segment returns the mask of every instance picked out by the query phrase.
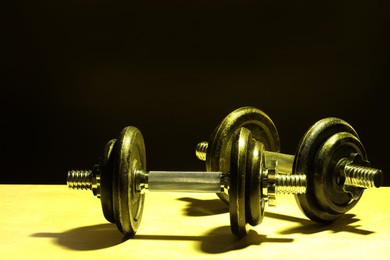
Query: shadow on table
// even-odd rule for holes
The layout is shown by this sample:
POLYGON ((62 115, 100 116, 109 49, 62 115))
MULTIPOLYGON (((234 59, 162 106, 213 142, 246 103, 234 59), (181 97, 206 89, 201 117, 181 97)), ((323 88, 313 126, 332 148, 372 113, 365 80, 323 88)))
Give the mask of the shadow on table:
MULTIPOLYGON (((300 218, 292 216, 276 213, 265 212, 265 217, 274 218, 291 222, 295 222, 301 224, 300 226, 287 229, 279 233, 282 234, 293 234, 297 233, 304 234, 309 234, 318 233, 324 231, 333 231, 334 233, 343 232, 348 232, 363 235, 368 235, 374 233, 373 231, 366 230, 359 228, 361 225, 351 225, 360 220, 353 214, 346 214, 339 219, 331 223, 326 224, 316 223, 308 219, 300 218)), ((184 213, 188 216, 204 216, 220 214, 229 212, 228 204, 227 206, 221 199, 203 200, 187 197, 177 199, 188 203, 184 213)))
POLYGON ((127 239, 118 231, 115 224, 106 223, 108 224, 103 224, 81 227, 73 229, 60 233, 51 233, 47 232, 37 233, 30 235, 33 237, 50 237, 54 238, 56 243, 62 246, 64 246, 70 249, 83 251, 84 250, 94 250, 106 248, 114 246, 121 243, 127 239))
POLYGON ((361 235, 368 235, 374 233, 373 231, 365 230, 360 228, 361 225, 351 225, 361 220, 353 214, 346 214, 337 220, 331 223, 324 224, 312 222, 311 220, 281 214, 275 213, 266 212, 264 217, 268 217, 291 222, 299 223, 300 225, 295 227, 289 228, 278 233, 287 235, 294 234, 309 234, 318 233, 324 231, 333 231, 333 233, 344 232, 348 232, 361 235))
POLYGON ((130 246, 132 240, 142 240, 183 241, 190 241, 199 242, 199 250, 206 253, 214 254, 243 249, 250 246, 258 246, 264 243, 280 243, 293 242, 293 239, 287 238, 270 238, 265 235, 261 235, 251 229, 247 236, 240 239, 232 234, 229 226, 218 227, 207 234, 202 236, 168 235, 147 235, 143 234, 132 237, 126 237, 121 234, 113 224, 102 224, 77 228, 61 233, 35 233, 30 236, 42 238, 53 237, 58 245, 74 250, 84 251, 101 249, 111 247, 119 244, 127 240, 130 246))
POLYGON ((238 238, 234 235, 231 232, 230 226, 223 226, 212 230, 212 231, 205 235, 201 236, 189 236, 151 235, 136 235, 133 239, 159 240, 170 241, 168 240, 184 241, 188 240, 193 241, 199 241, 199 250, 206 253, 213 254, 223 253, 231 251, 238 250, 246 248, 250 246, 258 246, 264 243, 289 243, 295 241, 290 238, 273 238, 258 234, 255 230, 249 230, 248 235, 242 238, 238 238))
POLYGON ((217 199, 202 200, 189 197, 178 198, 179 201, 188 202, 187 206, 184 211, 184 214, 188 216, 207 216, 221 214, 229 212, 229 208, 228 205, 221 200, 216 198, 217 199))
MULTIPOLYGON (((96 250, 111 247, 122 243, 127 240, 143 240, 182 241, 190 241, 199 242, 199 250, 206 253, 215 254, 236 250, 244 249, 250 246, 258 246, 264 243, 287 243, 295 241, 290 238, 274 238, 259 234, 253 230, 249 230, 248 235, 240 239, 233 235, 229 226, 217 227, 206 234, 201 236, 137 234, 131 238, 123 236, 117 229, 116 224, 107 223, 103 224, 75 228, 61 233, 53 233, 45 232, 32 234, 31 237, 49 237, 54 238, 57 244, 73 250, 96 250)), ((354 214, 346 214, 335 222, 328 224, 323 224, 315 223, 307 219, 276 213, 265 212, 265 217, 298 223, 298 226, 288 228, 279 232, 280 235, 303 234, 312 234, 324 231, 343 232, 349 232, 362 235, 368 235, 375 232, 361 229, 359 225, 351 225, 359 221, 354 214)), ((181 198, 180 200, 190 203, 186 210, 187 216, 204 216, 225 213, 228 211, 227 206, 221 201, 217 199, 213 200, 200 200, 189 198, 181 198)))

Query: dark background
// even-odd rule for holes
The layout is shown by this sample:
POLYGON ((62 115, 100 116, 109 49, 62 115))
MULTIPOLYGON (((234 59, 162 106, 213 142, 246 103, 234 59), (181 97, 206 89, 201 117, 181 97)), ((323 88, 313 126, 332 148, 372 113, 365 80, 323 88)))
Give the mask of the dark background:
POLYGON ((226 0, 102 1, 59 0, 55 1, 9 1, 3 11, 1 60, 4 74, 1 78, 1 141, 2 155, 0 183, 52 183, 65 184, 68 169, 89 169, 97 161, 107 140, 116 137, 124 126, 135 125, 143 132, 147 150, 148 170, 203 170, 205 165, 194 157, 194 150, 198 141, 207 140, 218 123, 229 113, 238 107, 250 105, 261 109, 270 116, 278 128, 283 152, 294 154, 298 143, 306 130, 319 119, 330 116, 342 118, 352 125, 358 133, 374 166, 383 170, 386 175, 386 183, 390 186, 388 155, 389 140, 387 87, 389 82, 389 9, 385 1, 330 1, 226 0))

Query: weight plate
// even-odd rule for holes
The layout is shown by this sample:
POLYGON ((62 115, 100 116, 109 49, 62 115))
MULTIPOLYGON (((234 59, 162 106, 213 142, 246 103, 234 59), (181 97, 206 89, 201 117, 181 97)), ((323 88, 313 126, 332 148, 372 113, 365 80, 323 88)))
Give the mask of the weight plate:
POLYGON ((250 225, 255 226, 261 223, 264 215, 265 202, 264 197, 262 192, 261 173, 265 167, 264 146, 261 142, 251 139, 248 146, 248 158, 246 172, 246 220, 250 225))
POLYGON ((100 185, 100 193, 101 191, 100 198, 101 204, 104 216, 106 220, 112 223, 115 223, 115 219, 113 211, 112 195, 113 171, 113 160, 114 160, 112 152, 117 139, 112 139, 105 145, 103 155, 101 168, 100 185))
POLYGON ((316 169, 316 157, 322 146, 326 140, 335 134, 342 132, 346 132, 358 138, 356 131, 346 122, 338 118, 330 117, 317 121, 305 134, 299 144, 295 157, 293 167, 293 174, 305 174, 307 179, 307 186, 306 193, 294 195, 300 208, 305 215, 312 220, 318 222, 330 222, 340 217, 342 215, 329 213, 320 206, 319 200, 316 195, 315 173, 316 169))
POLYGON ((349 159, 350 155, 354 153, 360 154, 363 158, 367 158, 365 150, 363 146, 357 137, 347 132, 341 132, 331 136, 331 137, 326 140, 319 150, 315 159, 316 163, 314 169, 314 181, 315 189, 314 189, 318 203, 323 210, 334 215, 342 215, 354 207, 359 200, 362 194, 364 189, 358 188, 361 195, 353 200, 351 195, 343 190, 343 182, 340 182, 340 169, 338 165, 341 160, 349 159))
POLYGON ((126 235, 131 236, 135 234, 139 226, 142 217, 145 195, 137 192, 135 178, 136 172, 145 170, 146 166, 146 157, 144 141, 142 134, 137 128, 130 126, 123 129, 117 142, 115 151, 117 158, 114 165, 113 188, 113 206, 116 223, 119 230, 126 235))
POLYGON ((230 183, 229 192, 230 201, 229 204, 230 217, 231 227, 232 233, 239 237, 243 237, 248 233, 248 228, 246 220, 245 207, 246 202, 245 197, 245 183, 246 171, 248 156, 248 144, 251 139, 251 133, 248 129, 240 128, 233 137, 233 141, 231 149, 230 183))
MULTIPOLYGON (((247 106, 236 109, 223 119, 222 121, 214 131, 209 140, 207 149, 206 166, 206 171, 216 171, 227 172, 230 168, 230 161, 232 142, 233 136, 238 129, 244 127, 252 132, 252 137, 256 140, 263 143, 267 151, 280 152, 280 139, 276 127, 271 119, 262 111, 253 107, 247 106)), ((219 198, 226 203, 229 203, 229 196, 225 193, 217 193, 219 198)))

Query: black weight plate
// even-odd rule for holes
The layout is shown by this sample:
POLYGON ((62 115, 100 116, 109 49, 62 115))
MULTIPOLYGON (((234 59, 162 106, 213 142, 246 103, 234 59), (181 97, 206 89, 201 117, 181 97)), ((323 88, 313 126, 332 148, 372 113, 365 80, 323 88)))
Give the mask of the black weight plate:
POLYGON ((306 193, 295 195, 296 200, 300 208, 305 215, 312 220, 318 222, 330 222, 340 217, 339 214, 333 214, 329 213, 321 207, 316 196, 315 189, 315 180, 314 176, 315 168, 315 159, 319 150, 325 141, 334 134, 342 132, 346 132, 358 137, 356 131, 346 122, 338 118, 330 117, 318 121, 307 131, 301 140, 295 156, 292 174, 305 174, 307 178, 307 186, 306 193))
POLYGON ((246 171, 248 152, 248 141, 251 140, 251 133, 248 129, 240 128, 233 137, 233 141, 231 151, 231 159, 230 176, 229 199, 230 199, 229 206, 231 227, 232 233, 239 237, 243 237, 248 233, 248 228, 246 220, 245 207, 246 200, 245 199, 245 183, 246 171))
MULTIPOLYGON (((232 142, 233 136, 238 129, 244 127, 250 130, 254 139, 263 143, 267 151, 280 152, 280 139, 276 127, 271 119, 262 111, 253 107, 245 106, 247 107, 242 107, 235 110, 225 117, 212 134, 208 143, 206 162, 206 171, 218 171, 227 172, 230 168, 230 159, 232 142)), ((226 203, 230 201, 227 193, 217 193, 218 197, 226 203)))
POLYGON ((137 171, 144 171, 146 167, 146 157, 144 141, 142 134, 137 128, 130 126, 123 129, 118 140, 118 145, 115 146, 115 153, 117 153, 117 159, 114 166, 113 187, 113 206, 116 223, 119 230, 126 235, 134 235, 139 227, 143 211, 145 195, 136 190, 135 176, 137 171))
POLYGON ((100 182, 100 197, 102 209, 105 219, 111 223, 115 223, 115 219, 113 211, 112 193, 113 173, 113 160, 115 160, 112 155, 114 154, 112 152, 117 139, 112 139, 105 145, 103 154, 101 171, 100 182))
POLYGON ((265 162, 264 153, 264 146, 261 142, 251 139, 248 146, 248 157, 246 173, 246 220, 250 225, 255 226, 261 223, 264 215, 265 202, 264 197, 262 191, 261 176, 261 172, 264 167, 265 162))
POLYGON ((316 198, 321 208, 328 213, 341 216, 355 206, 359 200, 363 192, 363 188, 358 188, 361 192, 359 197, 355 199, 352 199, 351 195, 343 190, 343 184, 338 181, 340 178, 340 172, 338 165, 340 161, 350 157, 351 154, 356 153, 361 155, 366 161, 366 153, 364 147, 356 136, 346 132, 341 132, 333 135, 326 140, 319 150, 315 159, 316 163, 314 167, 314 181, 316 198))

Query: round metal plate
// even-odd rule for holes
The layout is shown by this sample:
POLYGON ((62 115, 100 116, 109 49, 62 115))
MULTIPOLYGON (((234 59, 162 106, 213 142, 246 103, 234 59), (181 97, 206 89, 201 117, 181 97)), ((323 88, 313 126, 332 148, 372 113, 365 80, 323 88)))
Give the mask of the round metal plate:
POLYGON ((315 194, 321 208, 325 211, 335 216, 341 216, 355 206, 359 200, 364 190, 360 188, 361 192, 359 197, 355 199, 352 199, 351 195, 343 190, 343 183, 340 182, 340 174, 338 164, 342 159, 349 158, 352 153, 360 154, 363 158, 367 159, 365 149, 357 137, 347 132, 343 132, 335 134, 326 140, 319 150, 315 159, 316 163, 314 169, 314 176, 315 194))
POLYGON ((244 128, 239 129, 233 137, 233 143, 231 149, 230 183, 229 192, 230 201, 229 206, 231 227, 232 233, 239 237, 243 237, 247 234, 248 230, 247 221, 246 223, 245 205, 246 201, 245 196, 245 183, 246 171, 248 156, 248 144, 251 139, 251 134, 249 130, 244 128))
POLYGON ((296 200, 300 208, 305 215, 312 220, 318 222, 327 222, 332 221, 340 217, 340 214, 333 214, 321 207, 319 199, 316 195, 316 179, 319 180, 318 175, 325 174, 321 172, 316 173, 317 177, 315 175, 316 157, 322 146, 329 138, 335 134, 342 132, 350 133, 352 135, 358 138, 356 131, 346 122, 340 119, 332 117, 328 117, 321 120, 314 124, 305 134, 301 140, 294 160, 293 170, 293 174, 305 174, 307 178, 307 186, 306 193, 295 195, 296 200))
POLYGON ((100 198, 101 204, 104 216, 106 220, 112 223, 115 223, 115 219, 113 209, 112 191, 113 175, 113 160, 114 160, 112 152, 117 139, 112 139, 105 145, 103 154, 100 181, 100 187, 101 185, 100 193, 101 191, 100 198))
POLYGON ((144 141, 142 134, 137 128, 130 126, 123 129, 117 142, 115 151, 117 158, 114 165, 113 188, 113 205, 115 221, 119 230, 126 235, 134 235, 139 227, 142 216, 145 196, 136 190, 135 176, 137 171, 144 171, 146 167, 146 157, 144 141))
MULTIPOLYGON (((206 163, 206 171, 220 171, 225 172, 229 171, 232 141, 234 133, 243 126, 252 132, 252 137, 256 140, 263 143, 267 151, 280 152, 280 139, 276 127, 271 119, 262 111, 256 108, 247 106, 236 109, 223 119, 223 120, 213 132, 208 143, 206 163)), ((229 198, 227 193, 217 193, 218 197, 225 202, 229 204, 229 198)))
POLYGON ((264 146, 262 143, 251 139, 249 142, 248 147, 249 151, 246 171, 246 220, 250 225, 255 226, 261 223, 264 215, 265 202, 262 190, 261 173, 263 168, 265 167, 264 146))

